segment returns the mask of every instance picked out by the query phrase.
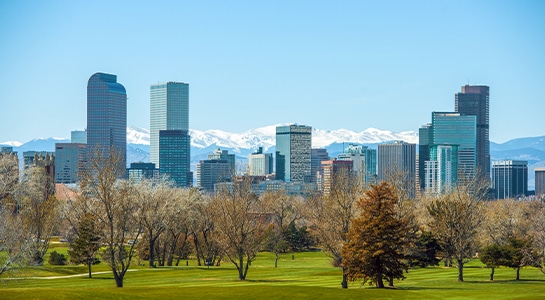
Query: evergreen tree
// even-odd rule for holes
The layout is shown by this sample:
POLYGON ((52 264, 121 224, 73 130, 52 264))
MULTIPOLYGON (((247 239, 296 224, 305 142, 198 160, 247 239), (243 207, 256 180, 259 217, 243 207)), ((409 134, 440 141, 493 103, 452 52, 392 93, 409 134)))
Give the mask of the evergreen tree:
POLYGON ((380 288, 384 287, 383 279, 401 279, 405 278, 403 273, 409 268, 404 261, 403 247, 406 242, 405 235, 405 220, 396 218, 394 207, 398 200, 393 191, 392 187, 385 181, 377 185, 372 185, 363 198, 356 203, 361 212, 360 216, 352 220, 348 233, 348 242, 344 244, 342 256, 346 274, 349 280, 354 281, 361 278, 380 288))
POLYGON ((100 234, 96 225, 93 215, 88 213, 83 216, 79 223, 79 227, 77 231, 77 237, 73 242, 69 251, 71 262, 78 264, 82 263, 88 266, 89 279, 92 277, 91 266, 92 265, 100 263, 100 259, 96 258, 96 254, 100 248, 100 234))

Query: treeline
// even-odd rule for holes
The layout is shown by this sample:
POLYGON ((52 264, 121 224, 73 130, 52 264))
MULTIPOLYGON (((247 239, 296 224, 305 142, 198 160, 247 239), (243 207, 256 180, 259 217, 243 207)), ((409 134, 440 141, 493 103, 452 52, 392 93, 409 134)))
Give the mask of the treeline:
MULTIPOLYGON (((227 263, 235 265, 240 280, 245 280, 252 262, 260 251, 274 252, 276 267, 281 253, 319 249, 331 256, 333 265, 343 269, 342 287, 347 288, 349 281, 361 280, 383 288, 385 280, 392 287, 396 279, 403 279, 411 267, 424 267, 441 263, 458 268, 458 280, 463 282, 463 266, 470 259, 480 258, 491 270, 491 281, 495 268, 503 266, 515 269, 518 280, 521 267, 534 266, 545 272, 545 205, 538 201, 485 201, 488 182, 473 178, 461 180, 459 184, 441 195, 424 195, 417 198, 411 192, 414 182, 403 174, 392 174, 386 182, 369 185, 349 173, 339 172, 332 178, 332 188, 323 194, 311 194, 304 197, 285 194, 279 191, 266 193, 259 196, 252 192, 251 181, 244 179, 221 185, 215 194, 204 194, 195 189, 174 188, 166 178, 153 181, 144 180, 138 183, 120 179, 119 158, 114 154, 107 157, 96 155, 85 172, 81 174, 79 187, 67 201, 61 202, 52 195, 50 183, 43 169, 31 169, 22 182, 12 180, 0 157, 0 194, 2 198, 0 214, 0 273, 15 265, 42 264, 52 235, 62 235, 70 244, 68 262, 87 265, 90 278, 92 265, 102 261, 109 264, 118 287, 122 287, 124 277, 131 264, 146 262, 150 267, 179 265, 191 255, 204 267, 227 263)), ((52 263, 64 263, 65 259, 55 252, 52 263)))

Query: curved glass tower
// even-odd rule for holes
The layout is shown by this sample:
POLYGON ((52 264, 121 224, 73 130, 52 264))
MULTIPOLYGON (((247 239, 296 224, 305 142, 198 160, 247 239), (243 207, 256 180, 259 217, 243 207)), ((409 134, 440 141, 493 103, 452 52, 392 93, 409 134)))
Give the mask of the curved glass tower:
POLYGON ((110 149, 114 149, 121 157, 122 164, 119 167, 122 175, 125 173, 126 165, 126 148, 127 140, 126 136, 127 120, 127 98, 126 91, 123 85, 117 82, 117 75, 102 73, 94 73, 88 81, 87 90, 87 135, 88 153, 91 155, 98 153, 102 153, 108 157, 110 153, 110 149))

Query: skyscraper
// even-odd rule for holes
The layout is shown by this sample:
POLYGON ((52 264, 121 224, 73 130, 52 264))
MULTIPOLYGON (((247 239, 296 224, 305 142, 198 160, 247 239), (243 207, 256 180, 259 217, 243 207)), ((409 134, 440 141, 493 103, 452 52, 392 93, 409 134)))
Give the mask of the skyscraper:
POLYGON ((461 87, 461 93, 457 93, 455 96, 455 111, 463 115, 467 115, 476 116, 476 123, 477 127, 476 138, 476 165, 480 170, 481 174, 488 180, 490 180, 490 152, 489 129, 489 86, 474 86, 466 85, 461 87))
POLYGON ((516 198, 514 197, 526 196, 528 193, 528 161, 506 160, 492 162, 492 178, 493 188, 497 199, 516 198))
POLYGON ((271 174, 273 170, 273 157, 271 153, 263 153, 263 148, 259 147, 255 153, 250 154, 248 159, 249 165, 249 175, 254 176, 265 176, 271 174))
POLYGON ((189 131, 189 87, 188 83, 172 82, 150 85, 150 161, 155 164, 161 170, 159 158, 159 130, 178 130, 189 131))
POLYGON ((299 183, 310 182, 312 178, 311 173, 311 147, 312 127, 303 125, 295 125, 281 126, 276 127, 276 179, 288 182, 299 183))
POLYGON ((418 156, 418 175, 417 182, 418 180, 420 190, 424 190, 425 188, 426 161, 429 161, 430 155, 430 144, 432 141, 431 133, 432 123, 428 123, 424 125, 419 129, 419 140, 418 149, 419 147, 418 156))
POLYGON ((88 155, 95 155, 100 152, 107 158, 110 154, 110 149, 114 149, 120 157, 121 162, 119 167, 123 176, 126 170, 127 120, 127 97, 125 89, 121 84, 117 82, 117 75, 102 73, 96 73, 90 77, 87 87, 87 133, 88 155))
POLYGON ((402 172, 406 177, 414 180, 416 176, 416 144, 412 144, 401 141, 392 141, 394 142, 379 144, 378 147, 378 180, 387 180, 389 176, 394 175, 395 172, 402 172))
POLYGON ((70 184, 77 183, 80 175, 86 163, 87 155, 87 145, 83 143, 55 143, 55 182, 57 183, 70 184))
POLYGON ((540 197, 545 196, 545 167, 537 167, 534 169, 535 173, 535 195, 540 197))
POLYGON ((186 130, 159 130, 159 162, 161 166, 159 170, 160 175, 166 175, 179 187, 188 187, 192 186, 193 180, 193 174, 190 170, 190 137, 186 130))

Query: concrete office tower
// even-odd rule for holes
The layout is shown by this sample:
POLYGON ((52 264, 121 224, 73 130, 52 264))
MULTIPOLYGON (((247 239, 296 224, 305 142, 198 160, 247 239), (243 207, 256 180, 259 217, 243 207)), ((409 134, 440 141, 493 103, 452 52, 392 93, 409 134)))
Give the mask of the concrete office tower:
POLYGON ((330 194, 332 188, 335 184, 336 176, 353 176, 353 170, 354 160, 340 160, 334 159, 332 160, 322 161, 321 163, 323 176, 321 184, 321 188, 322 192, 326 195, 330 194))
POLYGON ((467 115, 476 116, 476 124, 477 128, 476 137, 476 165, 485 179, 490 180, 490 159, 489 122, 489 86, 474 86, 466 85, 461 87, 461 93, 457 93, 455 96, 455 111, 463 115, 467 115))
POLYGON ((545 167, 536 167, 535 170, 535 195, 538 196, 545 196, 545 167))
POLYGON ((276 179, 286 182, 301 183, 307 183, 312 181, 311 166, 311 149, 312 127, 303 125, 295 125, 281 126, 276 127, 276 179))
POLYGON ((273 170, 273 157, 271 153, 263 153, 263 148, 259 147, 255 153, 250 154, 248 159, 249 163, 249 175, 254 176, 265 176, 271 174, 273 170))
POLYGON ((528 195, 528 161, 508 160, 492 161, 492 181, 496 199, 501 199, 522 197, 528 195))
POLYGON ((416 165, 416 144, 412 144, 401 141, 392 141, 394 142, 379 144, 378 147, 378 180, 387 180, 389 176, 396 172, 402 172, 408 176, 408 178, 415 179, 416 165))
POLYGON ((214 187, 216 183, 221 183, 230 182, 232 178, 233 174, 231 167, 230 162, 226 160, 218 160, 214 159, 212 160, 201 160, 197 165, 197 186, 205 190, 210 192, 214 191, 214 187))
POLYGON ((190 137, 186 130, 159 130, 159 162, 161 166, 159 170, 160 175, 166 175, 174 182, 177 187, 191 187, 193 182, 193 174, 190 170, 190 137))
POLYGON ((87 161, 87 145, 82 143, 55 143, 55 183, 73 184, 78 182, 80 174, 83 170, 87 161))
POLYGON ((188 83, 172 82, 150 85, 150 161, 155 164, 161 170, 161 166, 159 156, 159 131, 164 130, 176 130, 189 131, 189 87, 188 83))
POLYGON ((227 150, 221 150, 220 148, 216 148, 211 154, 208 154, 208 160, 226 160, 229 164, 229 165, 231 172, 231 176, 235 175, 235 154, 229 154, 227 150))
POLYGON ((117 82, 117 75, 102 73, 96 73, 90 77, 87 87, 87 133, 88 155, 93 156, 100 153, 106 157, 110 156, 110 150, 113 149, 120 155, 120 165, 118 166, 123 178, 126 171, 127 126, 127 97, 125 88, 121 84, 117 82))
POLYGON ((71 143, 87 144, 87 132, 84 130, 74 130, 76 131, 71 131, 71 143))

